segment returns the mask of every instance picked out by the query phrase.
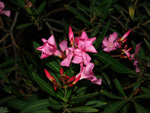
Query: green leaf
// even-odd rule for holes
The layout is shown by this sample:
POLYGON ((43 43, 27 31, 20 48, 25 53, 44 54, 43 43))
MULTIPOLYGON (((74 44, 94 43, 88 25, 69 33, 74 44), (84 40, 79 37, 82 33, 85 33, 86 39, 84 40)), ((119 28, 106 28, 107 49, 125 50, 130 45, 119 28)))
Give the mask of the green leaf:
POLYGON ((36 111, 31 112, 33 113, 54 113, 52 112, 48 109, 47 108, 45 109, 40 110, 36 111))
POLYGON ((24 0, 16 0, 18 4, 21 8, 24 8, 25 2, 24 4, 24 0))
POLYGON ((13 95, 9 96, 8 96, 0 99, 0 105, 7 102, 8 101, 17 97, 13 95))
POLYGON ((50 102, 50 106, 55 109, 58 110, 63 108, 64 106, 60 104, 58 100, 56 100, 53 98, 49 97, 50 102))
POLYGON ((92 31, 91 36, 92 37, 96 36, 99 32, 100 30, 100 25, 98 23, 98 25, 94 27, 92 31))
POLYGON ((110 86, 110 80, 106 73, 102 73, 103 78, 104 78, 109 86, 110 86))
POLYGON ((29 103, 26 102, 18 99, 15 99, 8 101, 8 105, 16 109, 22 110, 24 107, 25 106, 29 103))
POLYGON ((52 87, 53 86, 51 86, 41 78, 36 74, 34 72, 32 73, 35 80, 42 89, 51 95, 55 97, 57 97, 52 87))
POLYGON ((91 105, 93 107, 99 107, 103 106, 107 104, 106 102, 98 101, 89 101, 84 105, 89 105, 87 106, 91 105))
POLYGON ((35 4, 36 0, 31 0, 31 3, 34 4, 35 4))
POLYGON ((142 83, 142 78, 139 78, 137 82, 135 83, 133 87, 133 91, 134 91, 139 88, 142 83))
POLYGON ((95 96, 99 94, 99 92, 95 92, 95 93, 88 94, 74 97, 71 98, 70 101, 79 101, 87 99, 95 96))
POLYGON ((7 76, 0 68, 0 78, 6 82, 7 83, 9 83, 9 81, 7 76))
POLYGON ((46 108, 50 106, 49 99, 42 99, 28 104, 25 106, 23 110, 22 109, 20 113, 28 113, 33 111, 40 110, 46 108))
POLYGON ((119 111, 127 102, 127 100, 121 100, 123 101, 118 101, 113 103, 106 108, 105 109, 102 113, 117 113, 117 111, 119 111))
POLYGON ((83 12, 87 12, 86 11, 90 13, 94 13, 90 10, 90 8, 85 5, 81 4, 78 0, 77 2, 77 5, 78 9, 82 10, 83 12))
POLYGON ((95 108, 87 106, 79 106, 81 107, 68 108, 67 111, 72 112, 81 112, 88 113, 89 111, 89 113, 93 112, 97 112, 99 111, 95 108))
POLYGON ((58 73, 60 72, 60 68, 58 63, 57 62, 53 60, 54 61, 51 61, 45 64, 49 67, 49 68, 58 73))
POLYGON ((150 50, 150 44, 144 37, 144 40, 148 49, 150 50))
POLYGON ((33 25, 33 23, 26 23, 19 25, 15 28, 18 29, 26 27, 33 25))
POLYGON ((103 40, 106 34, 110 24, 110 19, 105 26, 100 36, 96 41, 95 46, 96 49, 98 49, 101 44, 101 43, 103 40))
POLYGON ((125 97, 127 96, 125 94, 123 88, 121 85, 121 84, 118 79, 115 79, 114 82, 116 87, 121 94, 125 97))
POLYGON ((92 25, 89 20, 88 20, 82 16, 76 16, 77 18, 87 24, 92 25))
POLYGON ((135 97, 133 98, 139 98, 150 99, 150 93, 144 93, 146 94, 142 94, 135 97))
POLYGON ((6 61, 0 64, 0 68, 10 65, 15 63, 16 60, 14 59, 7 59, 6 61))
POLYGON ((40 6, 39 6, 37 10, 37 14, 40 14, 44 9, 46 5, 46 1, 43 1, 40 6))
POLYGON ((106 92, 108 91, 100 90, 100 93, 103 95, 113 99, 123 99, 123 97, 120 97, 112 93, 106 92))
POLYGON ((62 18, 63 25, 67 34, 69 33, 69 26, 67 22, 63 19, 62 18))
POLYGON ((147 111, 144 107, 139 104, 135 102, 134 101, 134 105, 136 112, 137 113, 149 113, 149 111, 147 111))
POLYGON ((148 5, 147 7, 148 3, 146 2, 145 1, 142 5, 147 13, 148 15, 149 17, 150 15, 150 10, 148 5))
POLYGON ((105 64, 111 63, 111 64, 110 68, 114 71, 118 72, 119 73, 125 73, 138 75, 136 73, 128 68, 122 64, 116 59, 111 57, 110 55, 103 52, 100 52, 96 54, 95 55, 99 60, 105 64))

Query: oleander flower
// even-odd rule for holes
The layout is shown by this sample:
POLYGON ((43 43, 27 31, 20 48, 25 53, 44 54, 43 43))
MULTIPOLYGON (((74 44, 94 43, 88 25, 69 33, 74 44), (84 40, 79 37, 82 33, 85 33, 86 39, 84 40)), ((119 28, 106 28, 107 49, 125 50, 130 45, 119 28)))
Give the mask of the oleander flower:
POLYGON ((10 17, 11 12, 9 11, 11 10, 4 10, 5 6, 5 5, 1 0, 0 2, 0 14, 7 15, 5 16, 10 17))

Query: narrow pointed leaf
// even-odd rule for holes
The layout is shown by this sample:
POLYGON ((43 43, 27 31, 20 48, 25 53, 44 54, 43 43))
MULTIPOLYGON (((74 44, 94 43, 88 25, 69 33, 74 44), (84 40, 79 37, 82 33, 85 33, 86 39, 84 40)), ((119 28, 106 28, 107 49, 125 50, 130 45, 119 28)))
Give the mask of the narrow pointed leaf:
POLYGON ((123 97, 120 97, 116 95, 103 90, 100 90, 100 93, 103 95, 113 99, 123 99, 123 97))
POLYGON ((137 98, 141 98, 150 99, 150 93, 144 93, 146 94, 141 94, 141 95, 134 97, 137 98))
POLYGON ((44 9, 46 5, 46 1, 43 1, 40 6, 39 6, 37 10, 37 14, 40 14, 44 9))
POLYGON ((0 105, 5 103, 11 100, 12 99, 16 98, 16 96, 12 95, 13 96, 8 96, 0 99, 0 105))
POLYGON ((33 23, 26 23, 19 25, 15 28, 18 29, 26 27, 33 25, 33 23))
POLYGON ((113 103, 106 108, 105 109, 102 113, 117 113, 117 111, 119 111, 127 102, 127 100, 121 100, 123 101, 118 101, 113 103))
POLYGON ((33 113, 54 113, 52 112, 48 109, 47 108, 45 109, 40 110, 36 111, 31 112, 33 113))
POLYGON ((123 88, 121 85, 121 84, 118 79, 115 79, 114 82, 116 87, 121 94, 125 97, 127 96, 125 94, 123 88))
POLYGON ((98 101, 89 101, 84 105, 89 105, 87 106, 91 105, 93 107, 99 107, 103 106, 107 104, 106 102, 98 101))
POLYGON ((24 108, 20 113, 27 113, 38 110, 46 108, 49 106, 50 106, 49 99, 43 99, 41 100, 40 100, 27 104, 24 108))
POLYGON ((149 111, 147 111, 144 107, 139 104, 135 102, 134 101, 134 105, 136 112, 137 113, 149 113, 149 111))
POLYGON ((144 37, 144 40, 148 49, 150 50, 150 44, 144 37))
POLYGON ((72 112, 79 112, 88 113, 97 112, 99 111, 95 108, 88 106, 79 106, 81 107, 68 108, 67 111, 72 112))

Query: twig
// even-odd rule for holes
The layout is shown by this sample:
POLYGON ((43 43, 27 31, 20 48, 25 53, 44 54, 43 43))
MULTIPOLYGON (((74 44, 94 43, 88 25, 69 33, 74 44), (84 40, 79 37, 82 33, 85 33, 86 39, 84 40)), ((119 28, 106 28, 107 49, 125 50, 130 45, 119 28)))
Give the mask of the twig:
POLYGON ((54 35, 54 33, 53 33, 51 25, 47 22, 45 22, 46 26, 49 28, 51 35, 54 35))

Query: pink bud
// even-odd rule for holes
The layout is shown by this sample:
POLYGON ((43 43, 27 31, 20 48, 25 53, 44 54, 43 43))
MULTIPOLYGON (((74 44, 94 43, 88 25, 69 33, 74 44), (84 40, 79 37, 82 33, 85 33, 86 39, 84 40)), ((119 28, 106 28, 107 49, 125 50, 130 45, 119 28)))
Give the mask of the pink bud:
POLYGON ((51 76, 49 72, 45 69, 44 70, 47 78, 52 82, 55 80, 53 76, 51 76))
POLYGON ((63 68, 60 68, 60 73, 62 77, 64 73, 63 71, 63 68))

